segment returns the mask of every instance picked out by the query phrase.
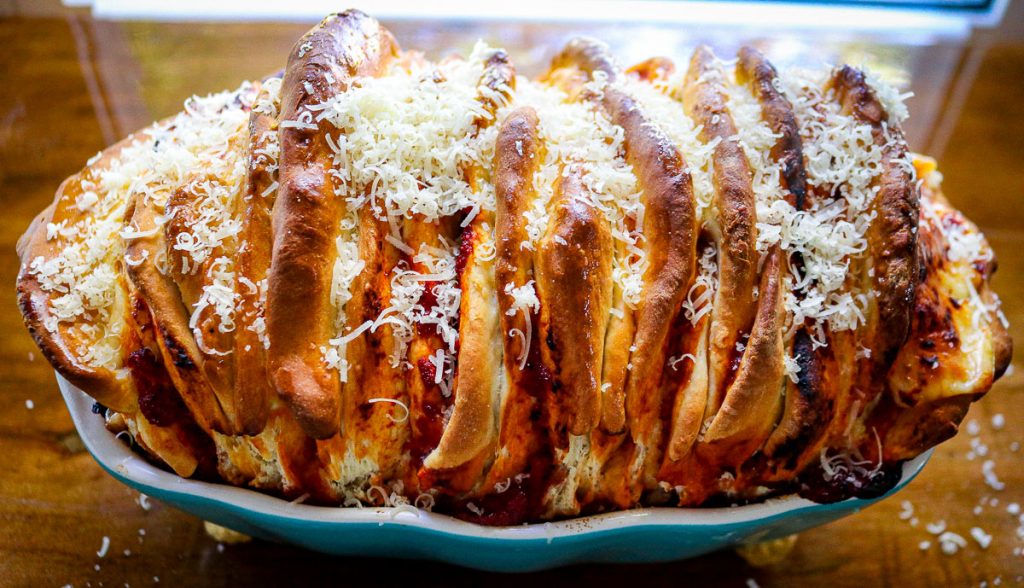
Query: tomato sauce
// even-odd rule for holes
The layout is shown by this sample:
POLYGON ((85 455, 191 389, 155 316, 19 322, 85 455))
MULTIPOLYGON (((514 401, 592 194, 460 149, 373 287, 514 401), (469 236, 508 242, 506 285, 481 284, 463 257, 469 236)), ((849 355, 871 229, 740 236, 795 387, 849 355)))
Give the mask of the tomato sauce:
POLYGON ((138 404, 143 416, 153 425, 165 427, 178 423, 184 423, 192 420, 188 410, 163 367, 150 349, 144 347, 130 353, 124 363, 130 371, 138 392, 138 404))

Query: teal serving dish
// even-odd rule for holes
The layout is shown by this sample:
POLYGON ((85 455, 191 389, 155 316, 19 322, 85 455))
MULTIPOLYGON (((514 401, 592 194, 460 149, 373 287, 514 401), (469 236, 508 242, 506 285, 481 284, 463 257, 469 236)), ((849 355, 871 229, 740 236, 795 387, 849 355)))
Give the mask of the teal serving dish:
POLYGON ((818 504, 796 496, 777 497, 761 503, 729 508, 644 508, 547 523, 507 527, 487 527, 412 508, 341 508, 299 504, 247 489, 180 478, 147 462, 105 428, 102 419, 92 413, 93 400, 58 375, 58 383, 80 436, 96 461, 115 478, 144 494, 203 519, 264 540, 289 543, 327 554, 433 560, 489 571, 526 572, 580 563, 644 563, 685 559, 729 547, 784 537, 849 516, 900 490, 917 475, 931 455, 930 451, 904 464, 901 480, 888 494, 874 499, 851 499, 831 504, 818 504))

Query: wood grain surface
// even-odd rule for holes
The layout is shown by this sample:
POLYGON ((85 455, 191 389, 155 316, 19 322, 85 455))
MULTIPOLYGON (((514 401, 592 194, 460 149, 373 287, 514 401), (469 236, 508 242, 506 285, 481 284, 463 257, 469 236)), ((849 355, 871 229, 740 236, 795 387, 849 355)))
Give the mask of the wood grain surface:
MULTIPOLYGON (((49 202, 58 183, 109 142, 145 122, 176 111, 181 87, 205 93, 272 70, 305 25, 100 25, 77 13, 67 17, 0 20, 0 274, 0 282, 11 288, 0 304, 0 557, 0 586, 223 586, 308 584, 438 586, 606 585, 767 586, 990 586, 1024 584, 1024 536, 1012 504, 1024 502, 1024 403, 1024 368, 1010 374, 973 408, 968 419, 977 423, 976 436, 965 431, 938 449, 925 471, 900 495, 851 518, 802 534, 791 554, 780 562, 756 569, 730 551, 672 564, 635 566, 579 566, 524 577, 483 574, 437 564, 327 557, 291 547, 259 542, 222 546, 204 533, 202 521, 154 501, 148 511, 140 507, 137 494, 107 476, 83 449, 60 397, 51 369, 38 355, 16 309, 13 286, 18 267, 14 243, 36 213, 49 202), (925 526, 942 521, 969 544, 954 555, 944 554, 925 526), (1006 488, 998 492, 986 485, 981 464, 990 459, 1006 488), (148 66, 146 52, 160 53, 160 63, 179 63, 178 68, 148 66), (974 526, 993 536, 985 549, 970 534, 974 526), (914 506, 913 518, 901 519, 903 500, 914 506), (105 558, 96 556, 105 536, 111 543, 105 558), (114 35, 102 48, 94 46, 98 35, 114 35), (110 83, 96 84, 105 75, 110 83)), ((1017 345, 1024 345, 1024 90, 1024 43, 1001 43, 988 48, 941 162, 950 199, 986 231, 1001 261, 994 287, 1003 299, 1017 345)))

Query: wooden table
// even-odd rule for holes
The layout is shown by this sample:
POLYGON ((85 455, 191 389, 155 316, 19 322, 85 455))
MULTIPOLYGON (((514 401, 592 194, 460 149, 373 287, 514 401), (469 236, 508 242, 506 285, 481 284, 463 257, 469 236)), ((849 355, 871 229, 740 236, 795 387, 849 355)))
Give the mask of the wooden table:
MULTIPOLYGON (((127 25, 102 48, 95 41, 119 25, 94 23, 81 13, 49 19, 7 19, 0 22, 0 80, 0 211, 0 282, 11 287, 0 310, 0 498, 0 586, 120 586, 167 585, 214 586, 299 584, 325 580, 344 585, 390 584, 456 586, 579 583, 746 586, 752 580, 762 586, 825 585, 832 587, 1016 585, 1024 582, 1024 539, 1017 538, 1018 518, 1007 512, 1009 503, 1024 503, 1024 453, 1015 443, 1024 440, 1024 369, 1003 379, 969 414, 980 426, 977 438, 965 432, 938 448, 927 469, 900 496, 843 521, 805 533, 785 561, 762 568, 751 567, 731 552, 671 564, 636 566, 583 566, 542 573, 533 578, 482 574, 435 564, 327 557, 290 547, 263 543, 221 546, 204 534, 202 521, 155 502, 147 512, 138 503, 138 495, 104 474, 82 447, 59 395, 50 367, 39 358, 14 303, 13 286, 18 266, 13 245, 32 217, 48 203, 57 184, 98 150, 138 125, 176 110, 181 86, 207 92, 273 69, 305 26, 127 25), (925 526, 941 520, 970 543, 956 555, 944 555, 925 526), (146 72, 146 52, 177 55, 178 67, 146 72), (982 461, 992 458, 1006 489, 997 493, 984 484, 982 461), (223 79, 225 46, 243 50, 230 66, 231 78, 223 79), (982 549, 969 534, 977 526, 993 536, 990 547, 982 549), (987 445, 988 455, 966 458, 975 438, 987 445), (899 517, 904 499, 914 506, 913 522, 899 517), (997 413, 1005 416, 1005 426, 998 431, 991 423, 997 413), (111 541, 107 556, 96 555, 105 536, 111 541), (103 66, 109 83, 99 86, 103 66)), ((1024 43, 996 44, 985 53, 942 162, 951 199, 986 229, 1002 264, 996 282, 1018 342, 1024 342, 1024 172, 1024 43)))

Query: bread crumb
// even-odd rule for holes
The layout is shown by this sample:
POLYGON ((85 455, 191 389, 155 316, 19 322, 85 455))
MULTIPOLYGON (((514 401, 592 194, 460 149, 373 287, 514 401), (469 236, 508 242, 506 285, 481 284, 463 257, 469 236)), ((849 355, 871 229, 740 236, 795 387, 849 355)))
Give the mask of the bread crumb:
POLYGON ((225 543, 230 544, 244 543, 250 541, 252 537, 213 523, 208 521, 204 521, 204 529, 209 536, 218 542, 218 551, 223 551, 225 543))

